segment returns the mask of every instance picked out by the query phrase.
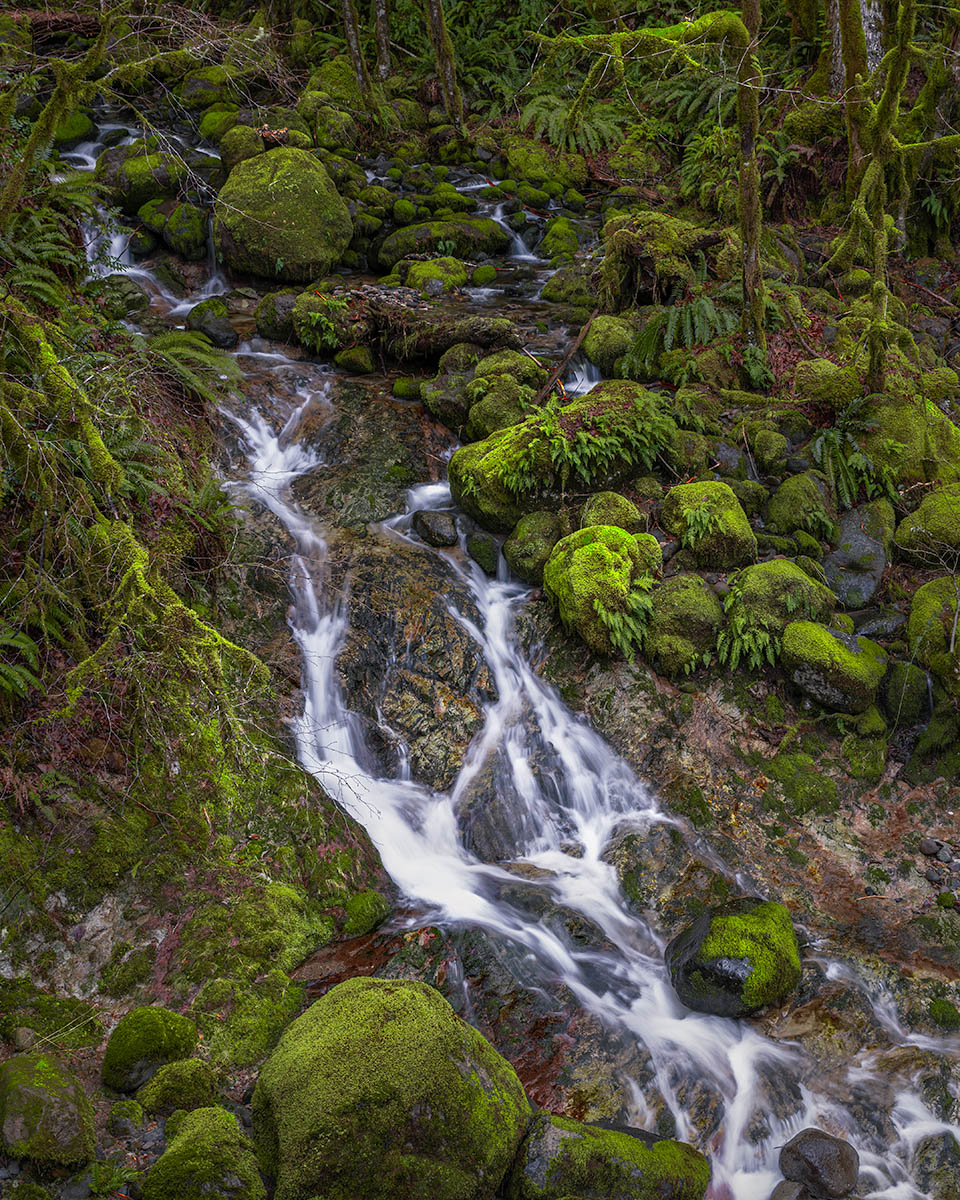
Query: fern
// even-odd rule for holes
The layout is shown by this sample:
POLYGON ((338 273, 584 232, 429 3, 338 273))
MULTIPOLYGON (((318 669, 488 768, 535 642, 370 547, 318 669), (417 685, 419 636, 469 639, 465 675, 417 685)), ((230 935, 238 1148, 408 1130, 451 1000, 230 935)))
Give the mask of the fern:
POLYGON ((0 625, 0 691, 8 696, 26 697, 32 687, 40 687, 40 682, 35 673, 39 668, 39 646, 24 632, 15 630, 4 620, 0 625), (14 656, 26 662, 16 661, 14 656))
POLYGON ((147 355, 153 366, 176 382, 190 398, 199 403, 216 406, 226 392, 239 384, 242 374, 234 359, 212 346, 204 334, 188 331, 171 331, 147 339, 145 347, 147 355))
POLYGON ((737 326, 737 314, 730 309, 716 306, 710 297, 702 292, 679 304, 661 309, 650 318, 638 334, 623 360, 623 372, 627 378, 644 379, 656 374, 661 354, 678 347, 690 348, 708 344, 716 338, 732 331, 737 326))
POLYGON ((558 149, 592 155, 623 139, 624 123, 611 107, 595 102, 579 106, 574 98, 565 98, 552 93, 542 93, 535 96, 527 103, 520 116, 520 128, 532 127, 533 136, 544 137, 558 149))
MULTIPOLYGON (((863 448, 856 434, 869 428, 871 423, 864 418, 867 397, 858 397, 842 410, 832 428, 821 431, 811 444, 811 452, 815 462, 827 479, 842 508, 850 508, 855 504, 862 490, 868 499, 884 496, 896 499, 895 474, 887 465, 878 468, 863 448)), ((890 443, 890 450, 901 448, 898 443, 890 443)))
POLYGON ((653 606, 650 591, 654 583, 650 576, 642 576, 633 582, 631 589, 625 599, 625 611, 608 610, 599 598, 594 598, 593 609, 615 649, 629 661, 633 661, 635 650, 642 647, 653 606))

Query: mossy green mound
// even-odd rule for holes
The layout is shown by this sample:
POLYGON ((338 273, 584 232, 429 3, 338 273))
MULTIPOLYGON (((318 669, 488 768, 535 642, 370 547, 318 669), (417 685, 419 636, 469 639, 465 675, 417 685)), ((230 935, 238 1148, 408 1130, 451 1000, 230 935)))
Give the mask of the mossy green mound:
POLYGON ((218 252, 231 269, 269 278, 305 282, 324 275, 337 263, 351 241, 353 230, 350 214, 321 163, 312 155, 300 149, 278 148, 242 162, 232 170, 216 201, 214 236, 218 252))
POLYGON ((682 545, 689 549, 696 563, 701 566, 717 570, 729 569, 753 562, 757 555, 757 539, 734 493, 727 484, 708 481, 675 486, 668 493, 664 501, 661 518, 664 528, 680 538, 682 545))
POLYGON ((614 526, 591 526, 572 533, 556 544, 544 569, 543 578, 545 592, 556 607, 565 628, 575 631, 592 650, 605 654, 619 652, 631 657, 635 646, 640 645, 649 608, 650 576, 660 567, 661 553, 655 539, 646 534, 635 536, 614 526))
POLYGON ((613 316, 598 315, 592 322, 583 340, 582 349, 587 358, 598 367, 604 376, 615 376, 617 362, 629 349, 635 339, 635 330, 626 320, 613 316))
POLYGON ((731 905, 705 913, 667 945, 665 956, 674 987, 683 1002, 695 1010, 722 1016, 738 1017, 748 1015, 783 999, 796 988, 801 976, 799 949, 790 914, 786 907, 776 902, 739 901, 731 905))
POLYGON ((177 156, 159 151, 159 143, 155 137, 104 150, 98 159, 94 177, 103 185, 106 195, 126 213, 132 215, 151 199, 158 198, 172 198, 187 178, 188 170, 186 163, 177 156))
POLYGON ((874 702, 886 668, 886 653, 878 644, 866 638, 832 631, 812 621, 792 621, 784 630, 782 645, 782 664, 795 686, 826 709, 852 713, 864 712, 874 702))
POLYGON ((960 563, 960 484, 950 484, 924 497, 916 511, 905 517, 896 530, 895 542, 902 554, 923 564, 955 570, 960 563))
POLYGON ((269 293, 262 298, 256 307, 255 316, 257 331, 262 337, 280 341, 290 341, 294 334, 292 314, 297 295, 294 290, 269 293))
POLYGON ((503 545, 503 554, 511 571, 523 581, 539 586, 543 581, 543 571, 553 549, 562 535, 561 520, 554 512, 536 511, 521 518, 503 545))
POLYGON ((379 250, 379 263, 385 270, 389 270, 402 259, 409 255, 426 253, 454 255, 457 259, 469 259, 484 255, 493 255, 505 252, 509 246, 509 236, 494 220, 484 217, 452 216, 423 223, 407 225, 395 231, 386 238, 379 250))
POLYGON ((716 647, 717 635, 723 622, 723 609, 719 598, 699 575, 681 574, 666 580, 652 592, 652 609, 644 640, 644 655, 664 674, 673 679, 686 675, 699 666, 710 662, 716 647))
POLYGON ((798 751, 779 753, 761 764, 766 775, 781 786, 784 799, 784 807, 792 816, 801 816, 812 811, 823 813, 834 811, 838 807, 839 799, 836 782, 822 773, 818 765, 810 755, 798 751))
POLYGON ((0 1147, 12 1158, 23 1158, 45 1165, 69 1165, 83 1163, 93 1159, 96 1147, 92 1107, 80 1082, 58 1058, 45 1052, 14 1056, 0 1066, 0 1147))
POLYGON ((509 1167, 529 1121, 529 1105, 514 1071, 475 1030, 462 1021, 438 992, 422 983, 356 977, 333 988, 291 1025, 260 1073, 253 1102, 254 1133, 262 1166, 277 1180, 276 1200, 306 1200, 321 1195, 328 1200, 452 1200, 492 1198, 509 1167))
POLYGON ((872 403, 866 414, 867 430, 861 440, 864 448, 878 470, 886 468, 898 483, 907 485, 923 482, 951 483, 960 481, 960 428, 929 399, 899 394, 882 403, 872 403))
POLYGON ((168 1122, 168 1147, 143 1177, 142 1190, 143 1200, 265 1200, 266 1192, 261 1179, 251 1143, 244 1135, 235 1116, 220 1108, 203 1107, 182 1116, 175 1122, 168 1122))
POLYGON ((951 694, 960 695, 960 634, 954 633, 958 626, 957 611, 960 604, 960 576, 950 575, 931 580, 918 589, 912 600, 907 630, 909 646, 916 660, 931 670, 951 694))
POLYGON ((828 406, 836 411, 844 408, 862 393, 863 387, 855 370, 849 366, 840 366, 827 359, 811 359, 798 362, 794 376, 794 384, 797 395, 806 401, 828 406))
POLYGON ((883 682, 882 692, 883 706, 887 716, 893 724, 906 727, 917 724, 930 714, 930 684, 927 674, 912 662, 893 662, 883 682))
POLYGON ((265 153, 266 149, 261 133, 251 126, 235 123, 222 137, 219 148, 222 162, 229 174, 240 163, 265 153))
POLYGON ((209 1063, 199 1059, 187 1059, 166 1064, 158 1069, 156 1073, 137 1093, 137 1099, 146 1113, 153 1114, 176 1109, 188 1110, 215 1105, 218 1095, 218 1085, 216 1073, 209 1063))
POLYGON ((54 145, 61 150, 69 148, 94 137, 97 128, 87 113, 78 110, 68 114, 59 122, 54 131, 53 138, 54 145))
POLYGON ((390 902, 377 891, 369 890, 352 895, 346 902, 346 916, 343 933, 349 937, 361 936, 373 930, 384 921, 391 911, 390 902))
POLYGON ((195 110, 204 109, 215 103, 227 101, 234 90, 233 73, 222 65, 209 65, 192 70, 186 74, 180 87, 180 101, 186 108, 195 110))
POLYGON ((508 428, 521 422, 530 410, 526 402, 532 390, 520 384, 511 375, 502 375, 490 380, 474 380, 467 385, 466 394, 468 398, 482 392, 482 396, 470 405, 465 432, 466 440, 478 440, 488 437, 493 433, 508 428))
POLYGON ((522 1146, 506 1192, 508 1200, 642 1200, 702 1200, 710 1179, 709 1165, 705 1157, 687 1144, 587 1125, 568 1118, 545 1113, 538 1113, 522 1146))
POLYGON ((105 1085, 120 1091, 133 1091, 146 1081, 165 1063, 190 1058, 197 1044, 197 1030, 192 1020, 159 1006, 145 1006, 133 1010, 121 1019, 108 1040, 101 1074, 105 1085))
POLYGON ((831 590, 792 561, 775 559, 768 562, 752 565, 739 572, 733 579, 730 593, 725 604, 733 636, 742 638, 752 631, 763 632, 777 640, 789 622, 801 616, 816 620, 827 620, 834 611, 836 600, 831 590))
POLYGON ((590 497, 584 505, 581 515, 581 528, 593 525, 608 525, 617 526, 631 533, 638 533, 646 530, 646 521, 644 516, 632 501, 620 494, 612 491, 598 492, 590 497))
POLYGON ((438 295, 457 290, 465 286, 468 280, 468 272, 463 263, 458 259, 450 257, 440 257, 434 259, 410 263, 405 282, 407 286, 417 289, 424 295, 438 295))
POLYGON ((767 526, 772 532, 787 535, 802 530, 817 538, 829 538, 833 533, 836 511, 831 499, 825 478, 818 473, 810 471, 788 478, 779 486, 770 499, 767 514, 767 526))
POLYGON ((580 154, 567 154, 556 151, 541 141, 520 136, 511 136, 506 139, 503 148, 511 174, 514 178, 527 181, 539 186, 547 185, 558 189, 557 194, 570 187, 583 188, 588 180, 586 160, 580 154))

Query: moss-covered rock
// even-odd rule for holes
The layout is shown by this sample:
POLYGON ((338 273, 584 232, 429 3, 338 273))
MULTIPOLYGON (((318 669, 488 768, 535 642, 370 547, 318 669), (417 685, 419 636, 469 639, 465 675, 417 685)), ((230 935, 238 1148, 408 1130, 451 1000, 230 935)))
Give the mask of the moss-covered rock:
POLYGON ((107 149, 98 158, 94 176, 102 185, 107 196, 127 214, 134 214, 151 199, 173 197, 186 179, 188 171, 186 163, 177 156, 159 151, 159 142, 154 137, 107 149))
POLYGON ((92 1107, 80 1082, 58 1058, 48 1052, 16 1055, 0 1065, 0 1147, 12 1158, 23 1158, 45 1165, 68 1165, 84 1163, 93 1159, 96 1147, 92 1107))
POLYGON ((886 668, 886 652, 876 643, 866 638, 834 632, 812 621, 792 621, 784 630, 782 646, 782 663, 793 683, 808 696, 827 709, 852 713, 864 712, 874 702, 886 668))
POLYGON ((66 150, 94 137, 97 128, 87 113, 78 110, 64 116, 54 130, 53 143, 59 150, 66 150))
MULTIPOLYGON (((836 810, 839 805, 839 796, 836 782, 824 774, 813 758, 808 754, 798 751, 789 752, 783 751, 761 764, 765 774, 782 788, 785 811, 794 816, 802 816, 809 812, 828 813, 836 810)), ((770 803, 765 799, 768 807, 777 807, 770 803)))
POLYGON ((214 346, 224 349, 232 349, 237 345, 239 338, 229 319, 226 302, 221 297, 210 297, 191 308, 186 319, 187 328, 204 334, 214 346))
POLYGON ((292 315, 298 293, 293 290, 268 293, 259 301, 254 314, 258 333, 263 337, 280 341, 291 341, 294 333, 292 315))
POLYGON ((107 1129, 117 1137, 129 1137, 145 1122, 145 1115, 142 1107, 136 1100, 126 1099, 115 1102, 111 1107, 107 1122, 107 1129))
POLYGON ((930 400, 907 394, 885 397, 883 401, 872 403, 866 414, 867 430, 860 441, 878 469, 887 469, 896 481, 906 485, 925 482, 951 483, 960 481, 960 428, 930 400))
POLYGON ((336 264, 351 241, 353 230, 349 212, 319 160, 301 149, 277 148, 236 166, 218 196, 213 233, 219 254, 231 269, 271 278, 304 282, 324 275, 336 264))
POLYGON ((266 147, 260 132, 251 126, 235 123, 222 135, 219 147, 221 158, 224 166, 229 173, 240 163, 265 153, 266 147))
POLYGON ((926 718, 930 712, 930 680, 926 673, 912 662, 894 662, 890 666, 882 686, 882 700, 885 713, 893 725, 912 726, 926 718))
POLYGON ((555 512, 537 511, 522 517, 504 543, 503 553, 511 572, 524 581, 539 586, 543 581, 543 571, 553 549, 562 536, 562 522, 555 512))
POLYGON ((407 225, 395 231, 386 238, 380 248, 378 257, 381 267, 388 270, 406 256, 425 253, 453 255, 460 259, 469 259, 484 255, 502 254, 509 248, 509 236, 491 217, 453 216, 423 223, 407 225))
POLYGON ((168 1123, 168 1141, 166 1150, 143 1177, 142 1190, 143 1200, 265 1200, 266 1194, 258 1169, 252 1145, 242 1132, 235 1116, 218 1107, 202 1107, 184 1115, 174 1123, 168 1123))
POLYGON ((755 561, 758 552, 757 539, 734 493, 726 483, 708 481, 675 486, 668 493, 664 501, 661 518, 664 528, 680 538, 683 546, 689 548, 697 564, 717 570, 734 568, 755 561))
POLYGON ((239 105, 227 102, 220 102, 210 105, 204 112, 198 126, 198 133, 201 139, 218 143, 225 133, 238 122, 239 105))
POLYGON ((158 1006, 145 1006, 133 1010, 121 1019, 111 1034, 106 1047, 102 1071, 104 1085, 120 1091, 133 1091, 153 1076, 160 1066, 166 1063, 188 1058, 192 1055, 197 1043, 197 1029, 193 1022, 184 1016, 158 1006))
POLYGON ((723 607, 718 597, 698 574, 681 574, 666 580, 652 592, 652 609, 644 640, 644 655, 664 674, 672 678, 688 675, 694 669, 709 660, 716 648, 717 636, 723 621, 723 607))
POLYGON ((953 633, 958 626, 957 611, 960 604, 960 576, 948 575, 930 581, 917 590, 912 600, 907 629, 908 642, 914 658, 932 671, 952 695, 960 694, 960 636, 953 633))
POLYGON ((836 510, 825 478, 817 472, 808 471, 784 480, 770 499, 767 516, 767 524, 772 532, 788 535, 800 529, 818 538, 829 538, 833 533, 836 516, 836 510))
POLYGON ((949 484, 925 496, 916 510, 904 518, 896 530, 895 542, 901 553, 910 559, 931 566, 938 566, 955 571, 960 563, 960 484, 949 484))
POLYGON ((320 1194, 331 1199, 459 1200, 463 1197, 492 1198, 511 1163, 529 1120, 529 1106, 514 1071, 475 1030, 462 1021, 438 992, 422 983, 356 977, 333 988, 292 1024, 261 1071, 253 1101, 254 1132, 262 1167, 277 1179, 276 1200, 307 1200, 320 1194))
POLYGON ((580 239, 577 225, 567 217, 555 217, 548 221, 544 235, 537 248, 541 257, 549 261, 551 266, 558 267, 564 263, 572 261, 578 250, 580 239))
POLYGON ((405 281, 406 285, 420 291, 423 296, 434 296, 457 290, 466 285, 468 278, 467 269, 459 259, 448 257, 440 257, 424 261, 410 262, 405 281))
POLYGON ((812 359, 799 362, 794 372, 794 387, 797 395, 806 401, 827 406, 836 411, 841 410, 862 393, 863 387, 855 370, 849 366, 840 366, 827 359, 812 359))
POLYGON ((616 364, 629 349, 635 339, 635 330, 625 319, 613 316, 598 315, 592 322, 584 338, 582 346, 584 353, 590 361, 596 365, 604 376, 611 377, 616 374, 616 364))
POLYGON ((465 433, 467 440, 480 440, 495 432, 508 428, 522 421, 529 411, 527 399, 531 392, 509 375, 501 375, 490 381, 475 380, 468 384, 466 393, 468 397, 476 395, 478 384, 482 384, 482 397, 470 405, 465 433))
POLYGON ((371 890, 353 894, 346 902, 346 916, 343 932, 348 937, 357 937, 370 932, 383 922, 391 911, 390 903, 381 893, 371 890))
POLYGON ((632 535, 614 526, 591 526, 572 533, 556 544, 544 569, 543 578, 545 592, 556 607, 565 628, 576 631, 592 650, 605 654, 617 652, 632 657, 634 647, 640 643, 649 606, 648 593, 650 576, 659 569, 661 556, 659 543, 649 534, 632 535))
POLYGON ((581 527, 593 525, 603 525, 616 526, 630 533, 638 533, 646 530, 646 519, 633 502, 617 492, 605 491, 592 495, 584 505, 581 514, 581 527))
POLYGON ((747 567, 735 576, 726 605, 732 626, 764 630, 778 637, 787 625, 799 615, 815 620, 829 620, 836 603, 833 593, 793 562, 776 559, 747 567))
POLYGON ((507 1200, 642 1200, 703 1200, 711 1175, 706 1157, 687 1145, 639 1133, 601 1128, 552 1114, 538 1113, 522 1146, 507 1186, 507 1200))
POLYGON ((559 187, 559 191, 571 187, 582 189, 586 184, 588 176, 586 162, 582 155, 561 153, 537 140, 517 135, 506 138, 502 148, 511 174, 514 178, 527 181, 539 186, 552 185, 559 187))
POLYGON ((800 980, 801 970, 798 944, 789 911, 777 902, 740 901, 705 913, 668 944, 665 956, 674 987, 683 1002, 695 1010, 731 1017, 745 1016, 782 1000, 795 989, 800 980))
POLYGON ((366 375, 375 372, 377 365, 372 350, 366 346, 352 346, 340 350, 334 357, 335 365, 351 374, 366 375))
POLYGON ((196 1058, 168 1063, 160 1067, 150 1080, 137 1092, 137 1100, 145 1112, 153 1115, 178 1109, 189 1111, 198 1108, 211 1106, 216 1103, 219 1091, 216 1073, 210 1064, 196 1058))
POLYGON ((232 95, 234 84, 232 71, 220 65, 208 65, 186 73, 179 90, 181 103, 188 109, 204 109, 215 103, 227 101, 232 95))
POLYGON ((569 305, 589 311, 596 305, 596 294, 591 282, 589 269, 583 262, 575 262, 556 271, 544 284, 540 298, 548 302, 569 305))

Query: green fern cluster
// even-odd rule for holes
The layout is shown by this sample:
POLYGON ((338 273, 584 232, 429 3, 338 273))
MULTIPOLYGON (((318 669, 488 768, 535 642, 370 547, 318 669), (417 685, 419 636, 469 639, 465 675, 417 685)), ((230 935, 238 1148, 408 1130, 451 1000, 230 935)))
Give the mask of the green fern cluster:
POLYGON ((242 373, 235 359, 212 346, 204 334, 192 331, 172 330, 147 339, 143 345, 145 355, 153 368, 179 385, 186 395, 198 403, 215 407, 227 392, 239 384, 242 373))
MULTIPOLYGON (((868 500, 884 496, 896 499, 895 472, 885 465, 878 467, 864 449, 856 435, 871 428, 864 410, 868 402, 866 397, 856 397, 838 416, 834 426, 820 432, 810 445, 815 463, 825 475, 842 508, 848 508, 857 503, 861 490, 868 500)), ((890 443, 888 448, 894 452, 904 448, 898 443, 890 443)))
POLYGON ((641 576, 633 582, 625 601, 626 611, 609 610, 598 597, 594 601, 594 610, 615 649, 631 663, 636 651, 642 649, 653 606, 651 591, 654 582, 650 576, 641 576))
POLYGON ((709 535, 722 529, 722 518, 706 504, 699 504, 687 510, 685 517, 685 526, 681 539, 681 544, 684 548, 697 546, 709 535))
POLYGON ((718 634, 717 648, 720 662, 735 670, 743 660, 751 670, 758 670, 765 662, 771 666, 776 665, 781 649, 781 637, 779 631, 765 620, 754 615, 737 612, 730 617, 727 627, 718 634))
POLYGON ((717 307, 710 296, 701 291, 689 299, 672 306, 661 308, 645 323, 624 357, 622 368, 626 377, 644 379, 656 374, 661 354, 680 346, 687 348, 706 344, 730 332, 736 327, 738 319, 736 313, 725 307, 717 307))
POLYGON ((521 128, 531 128, 535 137, 544 137, 559 150, 591 155, 622 140, 625 126, 624 120, 610 106, 595 102, 579 105, 575 97, 563 97, 553 93, 541 93, 529 99, 520 116, 521 128))

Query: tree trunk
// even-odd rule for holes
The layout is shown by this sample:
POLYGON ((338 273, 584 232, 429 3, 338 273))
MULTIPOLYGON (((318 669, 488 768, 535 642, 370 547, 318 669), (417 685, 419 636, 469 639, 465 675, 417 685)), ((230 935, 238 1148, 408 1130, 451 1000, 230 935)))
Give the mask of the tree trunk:
POLYGON ((764 330, 764 300, 760 254, 760 239, 762 224, 759 171, 756 154, 756 144, 759 126, 759 91, 762 84, 762 77, 757 57, 761 11, 761 0, 742 0, 742 19, 750 42, 742 53, 738 81, 738 119, 740 138, 739 214, 742 243, 742 271, 743 309, 741 327, 747 343, 765 351, 766 345, 764 330))
POLYGON ((360 37, 360 27, 354 0, 343 0, 342 6, 345 34, 349 55, 364 108, 371 113, 377 112, 373 97, 371 80, 363 54, 360 37))
POLYGON ((386 80, 392 73, 392 64, 390 30, 389 0, 373 0, 375 32, 377 51, 377 74, 379 79, 386 80))
POLYGON ((453 46, 446 27, 442 0, 426 0, 426 13, 428 30, 435 57, 445 109, 452 122, 458 127, 462 127, 464 118, 463 102, 457 81, 453 46))

